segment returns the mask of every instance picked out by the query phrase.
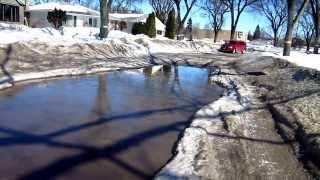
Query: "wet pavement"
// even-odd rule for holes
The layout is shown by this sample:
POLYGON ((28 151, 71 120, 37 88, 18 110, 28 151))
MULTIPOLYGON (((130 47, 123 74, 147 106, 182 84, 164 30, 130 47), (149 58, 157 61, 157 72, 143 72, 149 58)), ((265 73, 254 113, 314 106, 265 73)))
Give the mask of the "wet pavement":
POLYGON ((22 85, 0 92, 0 179, 112 179, 150 179, 172 156, 172 152, 179 135, 187 125, 193 114, 203 106, 219 98, 224 90, 214 85, 209 85, 209 70, 182 66, 165 66, 162 71, 152 75, 150 68, 143 71, 134 70, 114 72, 101 75, 36 82, 22 85))

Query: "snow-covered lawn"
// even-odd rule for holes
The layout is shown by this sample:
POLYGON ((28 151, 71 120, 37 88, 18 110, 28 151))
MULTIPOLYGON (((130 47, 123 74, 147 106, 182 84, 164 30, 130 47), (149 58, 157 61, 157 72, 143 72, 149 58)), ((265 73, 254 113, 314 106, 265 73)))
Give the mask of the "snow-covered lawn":
POLYGON ((98 38, 99 30, 98 28, 88 28, 84 27, 78 28, 68 27, 64 27, 59 30, 50 27, 46 28, 30 28, 23 25, 0 23, 0 45, 14 43, 18 42, 22 43, 31 42, 42 42, 47 43, 51 45, 63 45, 67 46, 69 45, 89 43, 92 44, 101 44, 115 43, 120 46, 122 44, 126 46, 130 45, 139 47, 135 49, 145 48, 150 53, 168 53, 191 52, 209 52, 214 51, 221 45, 215 44, 207 40, 196 40, 192 42, 186 41, 177 41, 168 39, 164 37, 158 37, 155 39, 150 38, 144 35, 133 35, 119 31, 111 31, 108 36, 108 38, 102 40, 98 38))
POLYGON ((303 49, 296 49, 292 48, 290 56, 284 56, 282 55, 283 51, 283 49, 278 47, 273 47, 275 46, 268 44, 270 43, 262 42, 252 42, 248 43, 248 48, 259 52, 256 54, 259 54, 265 56, 270 56, 286 60, 295 64, 299 66, 320 70, 320 55, 318 54, 310 54, 306 53, 306 49, 302 48, 303 49))

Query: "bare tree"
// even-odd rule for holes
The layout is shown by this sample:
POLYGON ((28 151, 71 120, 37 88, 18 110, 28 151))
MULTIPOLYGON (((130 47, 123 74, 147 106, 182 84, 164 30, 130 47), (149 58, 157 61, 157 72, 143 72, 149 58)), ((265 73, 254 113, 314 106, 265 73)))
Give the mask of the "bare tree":
POLYGON ((205 31, 202 31, 201 27, 200 29, 200 24, 198 23, 194 23, 196 24, 192 25, 192 30, 191 35, 192 33, 192 38, 196 39, 200 39, 204 37, 203 32, 205 31))
POLYGON ((99 0, 100 4, 100 35, 99 33, 100 38, 106 38, 108 36, 109 30, 109 13, 110 13, 113 0, 99 0))
POLYGON ((100 8, 100 19, 101 23, 100 24, 100 38, 105 38, 108 36, 109 30, 109 13, 111 12, 112 6, 116 5, 129 6, 133 3, 136 2, 140 2, 140 0, 99 0, 100 8))
POLYGON ((278 46, 279 38, 279 36, 281 29, 286 21, 287 15, 286 11, 287 13, 286 7, 285 0, 260 0, 256 3, 255 8, 258 12, 263 14, 267 19, 272 30, 273 34, 273 42, 274 46, 278 46))
POLYGON ((300 16, 302 15, 305 9, 309 2, 309 0, 300 0, 302 1, 300 4, 298 0, 287 0, 287 29, 285 37, 284 47, 283 52, 283 56, 290 56, 290 52, 292 43, 292 36, 294 28, 294 27, 298 21, 300 16), (298 5, 298 9, 296 8, 298 5))
POLYGON ((229 13, 230 11, 231 21, 231 31, 230 40, 235 39, 235 36, 237 25, 239 21, 241 15, 245 10, 247 8, 257 2, 259 0, 223 0, 224 4, 227 6, 229 13))
POLYGON ((313 21, 315 29, 315 44, 314 53, 317 54, 319 53, 320 43, 320 0, 310 0, 311 10, 313 18, 313 21))
POLYGON ((129 9, 131 4, 130 3, 128 0, 114 0, 113 4, 112 5, 112 10, 122 12, 124 8, 125 9, 129 9))
POLYGON ((167 19, 170 12, 173 8, 173 4, 174 5, 172 0, 149 0, 150 5, 153 7, 155 14, 156 12, 156 16, 162 23, 166 24, 167 19))
POLYGON ((128 12, 134 13, 138 13, 142 12, 141 9, 140 9, 135 6, 134 7, 134 2, 140 2, 140 0, 113 0, 113 3, 111 9, 112 7, 112 12, 125 13, 130 13, 128 12))
POLYGON ((216 42, 218 37, 218 35, 224 23, 224 17, 228 10, 227 6, 223 2, 223 0, 205 0, 203 3, 203 5, 201 7, 206 13, 209 18, 210 22, 210 24, 214 32, 214 42, 216 42))
POLYGON ((303 16, 300 18, 298 26, 301 27, 301 31, 307 46, 307 52, 309 52, 312 39, 315 31, 314 28, 312 16, 310 13, 306 12, 305 12, 303 16))
POLYGON ((183 31, 184 25, 190 13, 190 12, 194 6, 197 1, 198 0, 173 0, 174 3, 176 7, 177 13, 177 25, 178 23, 177 32, 179 38, 179 35, 183 34, 183 31), (185 8, 184 15, 181 14, 181 7, 182 9, 181 1, 185 2, 184 3, 185 8))

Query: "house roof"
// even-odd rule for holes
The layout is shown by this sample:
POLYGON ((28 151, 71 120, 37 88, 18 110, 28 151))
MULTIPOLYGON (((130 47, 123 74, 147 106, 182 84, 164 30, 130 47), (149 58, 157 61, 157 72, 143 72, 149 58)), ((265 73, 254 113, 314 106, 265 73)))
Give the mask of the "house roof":
POLYGON ((25 6, 26 3, 25 0, 16 0, 20 5, 25 6))
MULTIPOLYGON (((145 23, 148 16, 147 14, 126 14, 114 13, 110 13, 109 16, 110 16, 110 20, 122 21, 133 22, 143 22, 145 23)), ((165 30, 165 26, 156 16, 156 29, 164 31, 165 30)))
POLYGON ((55 9, 60 9, 64 11, 69 12, 85 14, 99 15, 100 14, 99 12, 83 6, 77 5, 68 4, 58 3, 45 3, 43 4, 33 5, 29 7, 29 11, 50 11, 55 9))

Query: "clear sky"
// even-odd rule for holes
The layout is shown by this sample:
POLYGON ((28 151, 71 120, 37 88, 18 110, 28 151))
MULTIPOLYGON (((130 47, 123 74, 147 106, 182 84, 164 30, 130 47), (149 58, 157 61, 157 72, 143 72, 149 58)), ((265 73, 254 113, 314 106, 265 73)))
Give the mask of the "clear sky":
MULTIPOLYGON (((264 17, 256 13, 250 12, 244 12, 240 17, 240 19, 237 28, 238 31, 248 32, 249 31, 253 32, 258 24, 262 27, 267 27, 267 22, 264 17)), ((207 23, 208 25, 208 18, 206 17, 204 12, 198 7, 194 7, 194 8, 188 17, 192 17, 193 23, 194 24, 200 24, 200 28, 204 28, 207 23)), ((145 13, 151 13, 152 11, 152 7, 148 4, 150 3, 142 3, 140 7, 144 12, 145 13)), ((230 30, 230 17, 228 13, 225 19, 225 23, 223 27, 223 29, 228 30, 230 30)))

